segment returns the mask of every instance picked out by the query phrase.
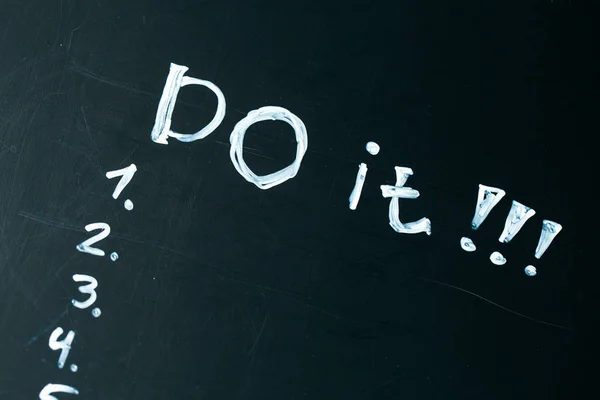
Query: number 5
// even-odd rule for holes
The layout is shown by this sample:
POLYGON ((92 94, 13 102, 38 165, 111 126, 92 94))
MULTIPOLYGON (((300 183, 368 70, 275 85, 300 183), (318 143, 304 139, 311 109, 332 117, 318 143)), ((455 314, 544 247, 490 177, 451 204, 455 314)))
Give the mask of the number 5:
POLYGON ((99 248, 91 247, 91 245, 104 239, 109 235, 111 230, 109 225, 105 223, 99 222, 86 225, 85 228, 87 232, 95 230, 102 229, 102 232, 92 237, 81 243, 76 246, 77 250, 86 253, 98 256, 104 256, 105 252, 99 248))
POLYGON ((59 400, 51 394, 58 392, 77 395, 79 394, 78 390, 70 386, 65 385, 61 384, 48 384, 39 392, 39 400, 59 400))

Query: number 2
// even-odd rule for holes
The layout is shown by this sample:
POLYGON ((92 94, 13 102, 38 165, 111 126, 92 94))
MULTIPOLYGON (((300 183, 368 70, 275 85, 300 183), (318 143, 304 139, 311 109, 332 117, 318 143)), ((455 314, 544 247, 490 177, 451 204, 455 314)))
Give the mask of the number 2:
POLYGON ((64 340, 57 340, 62 335, 64 331, 61 327, 58 327, 51 333, 48 344, 52 350, 61 350, 58 362, 58 368, 62 369, 65 364, 69 352, 73 341, 75 336, 75 332, 71 330, 67 334, 64 340))
POLYGON ((86 225, 85 228, 87 232, 95 230, 102 229, 102 232, 92 237, 81 243, 76 246, 77 250, 86 253, 98 256, 104 256, 105 252, 98 248, 92 247, 90 246, 104 239, 109 235, 111 230, 109 225, 105 223, 99 222, 86 225))
POLYGON ((97 280, 93 277, 88 275, 74 274, 72 278, 75 282, 89 282, 89 284, 78 287, 79 292, 91 295, 88 299, 82 302, 72 299, 72 304, 76 307, 80 309, 84 309, 92 305, 96 301, 97 297, 95 290, 97 288, 98 284, 97 280))
POLYGON ((59 400, 51 394, 59 392, 64 393, 78 395, 79 391, 73 387, 61 384, 48 384, 39 392, 39 400, 59 400))

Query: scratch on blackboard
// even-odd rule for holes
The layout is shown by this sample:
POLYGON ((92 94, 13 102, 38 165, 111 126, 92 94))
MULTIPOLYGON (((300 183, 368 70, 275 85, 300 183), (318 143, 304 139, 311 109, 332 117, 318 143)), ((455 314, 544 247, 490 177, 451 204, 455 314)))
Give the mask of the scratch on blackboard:
POLYGON ((256 156, 264 158, 275 161, 275 159, 273 158, 259 153, 258 150, 251 148, 244 147, 247 153, 252 154, 256 156))
POLYGON ((123 158, 119 164, 123 164, 126 161, 136 152, 139 147, 139 144, 136 144, 135 148, 124 158, 123 158))
POLYGON ((201 327, 198 331, 199 332, 201 332, 205 330, 213 318, 215 314, 215 311, 213 311, 210 315, 205 321, 201 327))
MULTIPOLYGON (((13 174, 11 186, 9 193, 8 200, 6 208, 6 214, 4 220, 4 224, 5 226, 8 219, 8 215, 10 212, 10 207, 12 200, 14 192, 14 187, 21 161, 22 154, 25 147, 27 143, 27 135, 31 127, 31 125, 36 116, 38 110, 41 105, 41 102, 36 108, 31 117, 29 123, 25 132, 25 137, 21 145, 17 158, 17 160, 13 174)), ((0 241, 3 237, 3 229, 0 233, 0 241)))
MULTIPOLYGON (((66 268, 77 256, 76 254, 72 254, 65 262, 63 262, 61 266, 54 271, 54 274, 56 279, 62 287, 65 293, 69 293, 70 289, 66 287, 60 278, 60 274, 64 268, 66 268)), ((39 293, 37 298, 35 298, 34 302, 37 303, 44 293, 46 289, 44 286, 43 290, 39 293)))
POLYGON ((139 342, 139 338, 142 334, 138 333, 138 342, 136 343, 132 343, 129 350, 125 356, 117 360, 117 363, 121 363, 126 360, 126 367, 129 371, 130 364, 137 347, 139 347, 140 343, 139 342))
POLYGON ((13 18, 8 18, 8 20, 4 27, 4 30, 1 37, 0 42, 4 42, 6 39, 6 37, 13 20, 13 18))
POLYGON ((337 177, 335 177, 332 183, 329 193, 328 198, 331 198, 331 196, 333 192, 335 186, 336 180, 337 182, 337 177))
MULTIPOLYGON (((187 208, 191 210, 197 199, 197 195, 202 185, 203 181, 204 175, 201 174, 196 185, 196 188, 194 194, 188 198, 187 204, 187 208)), ((204 197, 204 191, 203 194, 201 198, 200 199, 200 204, 201 204, 204 197)))
POLYGON ((120 225, 120 219, 116 209, 113 209, 113 214, 115 217, 117 221, 118 225, 120 225))
POLYGON ((132 301, 139 285, 141 279, 145 272, 146 268, 146 263, 142 263, 142 270, 138 273, 136 277, 133 285, 133 289, 132 289, 129 297, 125 302, 125 303, 130 304, 132 301))
POLYGON ((261 285, 236 278, 230 276, 218 275, 222 278, 234 282, 239 283, 250 286, 256 287, 256 288, 284 295, 296 301, 305 306, 337 320, 346 319, 346 318, 316 306, 308 302, 306 298, 300 295, 291 292, 276 288, 261 285))
POLYGON ((439 285, 448 287, 463 292, 480 299, 494 306, 506 311, 510 313, 537 323, 550 326, 561 329, 571 331, 571 328, 549 322, 534 318, 520 313, 498 304, 477 294, 462 288, 446 283, 422 277, 419 279, 439 285))
MULTIPOLYGON (((244 150, 248 153, 260 157, 275 161, 276 161, 274 158, 261 154, 261 150, 245 146, 243 146, 244 150)), ((213 142, 223 145, 230 148, 231 144, 216 140, 212 140, 213 142)))
POLYGON ((371 393, 379 390, 393 383, 402 377, 401 375, 398 375, 393 377, 378 385, 370 391, 371 393))
POLYGON ((69 53, 72 42, 73 37, 75 32, 82 28, 87 21, 89 15, 90 7, 89 5, 84 18, 80 25, 75 28, 71 30, 70 35, 69 41, 67 47, 67 53, 68 51, 69 53))
POLYGON ((247 354, 248 356, 252 354, 254 351, 263 333, 266 323, 268 319, 268 314, 264 319, 262 325, 256 338, 251 348, 248 352, 247 354))
MULTIPOLYGON (((309 308, 310 308, 335 319, 338 320, 348 319, 348 318, 338 315, 319 307, 313 305, 307 302, 303 301, 302 300, 302 304, 303 304, 309 308)), ((297 299, 295 300, 299 300, 301 299, 297 299)))
POLYGON ((261 285, 251 282, 229 276, 219 275, 221 278, 226 279, 230 281, 256 287, 257 288, 268 291, 283 294, 297 299, 301 299, 302 297, 294 293, 290 292, 280 289, 261 285))
POLYGON ((85 111, 83 110, 83 106, 78 107, 81 109, 81 115, 83 115, 83 121, 85 124, 85 130, 87 131, 88 135, 90 138, 90 142, 92 142, 92 145, 97 152, 98 150, 96 147, 96 143, 94 143, 94 139, 92 139, 92 136, 90 132, 90 127, 87 122, 87 118, 85 116, 85 111))
MULTIPOLYGON (((85 232, 84 229, 71 226, 65 224, 60 222, 56 222, 48 219, 42 218, 26 212, 20 211, 18 215, 31 220, 44 224, 58 228, 63 229, 79 232, 85 232)), ((160 245, 150 242, 142 240, 119 235, 111 235, 112 239, 113 238, 124 240, 129 242, 136 243, 149 246, 168 251, 172 253, 189 259, 190 257, 173 249, 160 245)))
POLYGON ((56 327, 56 325, 68 312, 68 305, 59 316, 58 316, 50 322, 47 326, 42 329, 27 342, 26 347, 30 346, 32 344, 36 341, 43 335, 44 335, 52 329, 56 327))
POLYGON ((0 140, 0 145, 4 148, 0 151, 0 155, 1 155, 7 152, 16 153, 16 146, 12 145, 13 146, 9 146, 4 142, 0 140))
MULTIPOLYGON (((39 64, 53 62, 52 58, 57 58, 59 57, 58 53, 41 53, 30 59, 25 60, 21 63, 13 70, 7 73, 2 75, 0 81, 0 89, 5 85, 19 81, 14 77, 23 72, 29 72, 31 76, 39 64)), ((18 99, 21 100, 28 91, 22 91, 18 99)), ((19 107, 21 112, 30 106, 23 107, 19 107)), ((0 92, 1 95, 1 89, 0 92)))
POLYGON ((60 34, 60 29, 62 24, 63 14, 63 2, 64 1, 60 0, 60 12, 57 26, 56 31, 56 36, 55 41, 52 47, 55 48, 58 42, 60 34))
MULTIPOLYGON (((218 266, 205 260, 199 260, 191 256, 171 248, 147 241, 141 240, 119 235, 112 234, 111 237, 115 239, 119 239, 152 247, 166 251, 170 253, 192 261, 196 264, 208 267, 218 271, 230 273, 230 272, 226 267, 218 266)), ((62 222, 58 222, 22 211, 17 214, 31 220, 54 227, 79 232, 85 232, 84 229, 68 225, 62 222)), ((295 294, 283 291, 258 285, 253 285, 266 290, 277 291, 291 295, 295 294)), ((236 279, 219 274, 220 277, 236 281, 236 279)), ((139 276, 142 276, 145 269, 144 266, 142 272, 139 276)), ((249 284, 251 283, 241 281, 242 283, 249 284)))
POLYGON ((25 218, 44 224, 62 229, 70 230, 80 232, 85 232, 85 230, 81 228, 72 227, 67 225, 49 220, 44 219, 28 213, 22 211, 17 214, 25 218))
MULTIPOLYGON (((107 78, 99 75, 77 64, 72 60, 67 68, 74 72, 86 77, 109 85, 115 87, 140 95, 144 95, 156 98, 160 98, 159 94, 149 92, 137 89, 130 86, 107 78)), ((184 101, 179 101, 177 102, 188 107, 206 112, 210 111, 208 108, 198 104, 184 101)), ((234 117, 226 114, 223 118, 233 119, 234 117)))
POLYGON ((146 95, 151 96, 156 96, 155 94, 137 89, 121 83, 103 77, 73 62, 71 62, 68 68, 74 72, 84 76, 101 82, 109 85, 129 91, 133 93, 146 95))
POLYGON ((97 157, 99 153, 99 151, 95 142, 93 139, 88 123, 83 106, 80 106, 86 130, 87 133, 91 144, 94 151, 94 155, 92 157, 88 157, 88 160, 93 161, 96 166, 98 170, 102 170, 97 160, 97 157))

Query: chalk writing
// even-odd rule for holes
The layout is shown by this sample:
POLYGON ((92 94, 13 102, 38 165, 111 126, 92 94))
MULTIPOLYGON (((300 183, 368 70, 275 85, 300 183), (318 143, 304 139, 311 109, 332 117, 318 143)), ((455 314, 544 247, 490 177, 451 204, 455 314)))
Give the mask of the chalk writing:
POLYGON ((542 225, 542 229, 539 240, 538 244, 535 251, 535 257, 539 260, 548 248, 554 239, 562 229, 562 225, 552 221, 548 220, 543 220, 542 225))
POLYGON ((59 399, 51 394, 58 393, 65 393, 69 394, 78 395, 79 391, 73 387, 61 384, 48 384, 39 392, 39 400, 57 400, 59 399))
POLYGON ((129 199, 126 199, 124 203, 124 207, 127 211, 131 211, 134 207, 134 206, 133 202, 129 199))
POLYGON ((295 115, 284 108, 272 106, 267 106, 251 112, 236 124, 230 136, 231 149, 230 150, 230 157, 233 164, 237 171, 249 182, 254 184, 259 188, 265 190, 278 185, 296 176, 307 148, 308 144, 308 138, 306 129, 304 123, 295 115), (280 170, 264 176, 258 176, 248 167, 243 158, 243 142, 246 131, 252 124, 266 120, 278 120, 286 122, 293 127, 296 136, 297 146, 295 159, 292 164, 280 170))
POLYGON ((472 252, 476 251, 476 247, 472 240, 471 239, 466 237, 462 237, 460 242, 461 244, 461 248, 466 251, 468 252, 472 252))
POLYGON ((431 236, 431 221, 425 217, 413 222, 402 223, 399 218, 399 198, 408 199, 414 199, 418 198, 420 194, 417 190, 404 186, 407 180, 413 173, 411 168, 395 166, 396 178, 396 182, 395 186, 385 185, 380 186, 383 198, 391 198, 389 209, 389 224, 396 232, 401 233, 414 234, 423 232, 431 236))
POLYGON ((109 179, 112 179, 116 177, 121 176, 121 178, 114 191, 112 195, 113 199, 117 199, 124 188, 126 187, 133 177, 137 169, 136 165, 132 163, 130 166, 117 170, 107 172, 105 176, 109 179))
POLYGON ((366 150, 372 155, 376 155, 378 154, 380 150, 380 146, 375 142, 369 141, 366 145, 366 150))
POLYGON ((490 260, 493 264, 498 265, 502 265, 506 264, 507 260, 506 259, 500 252, 494 251, 490 256, 490 260))
POLYGON ((524 225, 527 220, 534 216, 536 212, 532 209, 518 202, 513 200, 511 210, 510 210, 506 220, 504 229, 500 236, 498 240, 501 242, 508 243, 520 230, 524 225))
POLYGON ((50 335, 48 344, 51 349, 55 351, 59 350, 61 351, 58 362, 58 368, 61 369, 64 367, 67 358, 73 341, 75 336, 75 332, 71 330, 66 335, 65 339, 59 341, 58 339, 64 332, 61 327, 57 327, 50 335))
POLYGON ((195 78, 184 76, 185 72, 189 69, 188 67, 171 63, 169 73, 159 103, 154 126, 151 133, 151 138, 154 142, 167 145, 168 137, 173 137, 182 142, 190 142, 204 138, 214 131, 221 123, 224 118, 226 111, 225 97, 219 88, 211 82, 195 78), (193 134, 182 134, 171 130, 172 115, 180 88, 187 85, 199 85, 204 86, 214 92, 218 99, 217 109, 215 115, 209 124, 199 131, 193 134))
POLYGON ((103 231, 98 234, 88 239, 81 243, 76 246, 77 250, 86 253, 98 256, 104 256, 105 252, 99 248, 91 247, 91 245, 96 243, 104 239, 109 235, 111 230, 109 225, 105 223, 100 222, 86 225, 85 228, 87 232, 100 229, 103 231))
POLYGON ((480 184, 479 187, 478 195, 475 212, 471 225, 473 230, 477 230, 492 210, 506 194, 504 190, 480 184))
POLYGON ((350 195, 349 200, 349 207, 352 211, 356 209, 360 198, 368 169, 366 163, 361 163, 357 173, 355 185, 350 195))
MULTIPOLYGON (((471 223, 471 228, 476 231, 492 210, 500 201, 507 193, 501 189, 480 184, 478 194, 477 202, 474 216, 471 223)), ((535 210, 518 202, 513 200, 509 213, 507 216, 503 230, 498 240, 502 243, 508 243, 515 237, 527 221, 536 214, 535 210)), ((544 219, 542 223, 542 229, 538 243, 535 252, 535 257, 539 260, 548 248, 558 233, 562 230, 562 226, 556 222, 544 219)), ((490 256, 490 261, 496 265, 502 265, 506 264, 507 260, 501 253, 494 251, 490 256)), ((474 252, 476 248, 472 240, 463 236, 461 240, 461 248, 468 252, 474 252)), ((529 265, 523 270, 527 276, 535 276, 537 272, 536 266, 529 265)))
POLYGON ((95 290, 97 288, 98 284, 97 280, 92 276, 79 274, 75 274, 72 278, 75 282, 88 282, 88 284, 79 287, 78 289, 81 293, 90 295, 88 299, 82 302, 72 299, 72 304, 79 309, 83 309, 87 308, 92 305, 96 301, 97 297, 95 290))

